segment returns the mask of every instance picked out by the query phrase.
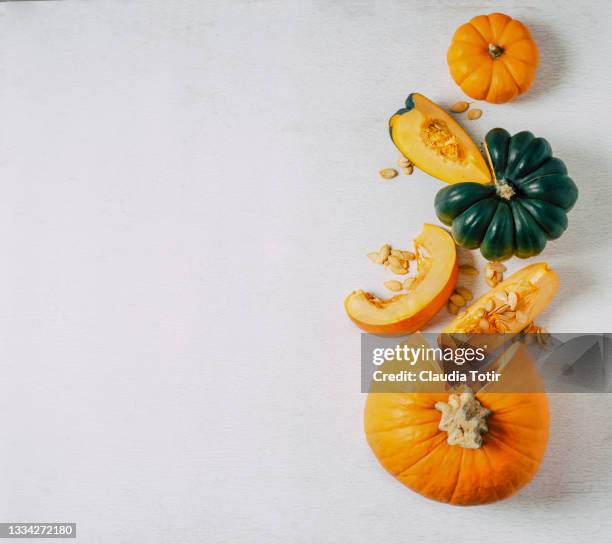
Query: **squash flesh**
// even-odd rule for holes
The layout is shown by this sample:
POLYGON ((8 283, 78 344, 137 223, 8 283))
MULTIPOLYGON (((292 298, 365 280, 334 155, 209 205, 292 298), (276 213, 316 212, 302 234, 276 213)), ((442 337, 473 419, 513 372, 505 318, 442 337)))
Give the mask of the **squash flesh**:
POLYGON ((392 116, 389 122, 391 137, 400 152, 419 168, 431 175, 448 183, 467 181, 482 183, 491 183, 491 175, 488 167, 478 148, 464 130, 447 112, 419 93, 412 93, 407 100, 406 107, 392 116))

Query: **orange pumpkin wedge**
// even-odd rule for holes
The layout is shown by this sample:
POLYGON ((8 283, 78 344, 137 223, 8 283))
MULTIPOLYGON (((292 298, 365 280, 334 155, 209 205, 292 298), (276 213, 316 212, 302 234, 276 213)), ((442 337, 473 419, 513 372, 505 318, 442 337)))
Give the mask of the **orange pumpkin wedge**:
POLYGON ((448 183, 469 182, 488 183, 492 181, 490 170, 477 146, 455 119, 435 103, 419 93, 411 93, 405 101, 405 107, 397 111, 389 120, 390 137, 400 152, 419 168, 432 176, 448 183))
POLYGON ((559 286, 559 277, 545 261, 526 266, 514 273, 477 300, 448 324, 443 330, 438 341, 440 345, 452 346, 456 339, 469 342, 473 347, 486 346, 486 351, 492 352, 529 326, 545 309, 554 297, 559 286))
POLYGON ((425 224, 422 231, 414 240, 418 273, 406 294, 400 294, 388 299, 382 299, 362 290, 355 291, 346 297, 344 304, 347 313, 351 320, 364 331, 379 334, 402 334, 416 331, 430 320, 446 303, 453 291, 457 280, 458 266, 456 247, 451 235, 445 230, 435 225, 425 224))
POLYGON ((525 267, 514 273, 477 300, 458 316, 444 329, 442 333, 518 333, 528 326, 548 305, 555 295, 559 284, 559 277, 546 262, 539 262, 525 267), (514 315, 500 315, 499 309, 503 306, 514 315), (482 317, 489 323, 489 328, 479 327, 482 317), (508 298, 512 297, 511 293, 515 293, 516 299, 516 304, 509 304, 508 298), (492 304, 494 305, 494 311, 486 311, 492 304))

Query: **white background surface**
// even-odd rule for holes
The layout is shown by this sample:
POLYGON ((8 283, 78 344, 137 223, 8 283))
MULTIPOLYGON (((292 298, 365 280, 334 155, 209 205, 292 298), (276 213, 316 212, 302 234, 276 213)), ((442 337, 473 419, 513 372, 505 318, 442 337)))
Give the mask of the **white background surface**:
POLYGON ((398 156, 387 136, 386 119, 414 89, 447 106, 462 97, 447 73, 445 53, 454 28, 476 14, 499 9, 528 23, 541 49, 541 67, 533 90, 509 106, 482 106, 484 116, 467 127, 478 138, 495 125, 546 136, 582 190, 565 237, 547 247, 544 256, 561 274, 561 293, 539 323, 555 331, 601 331, 610 325, 611 135, 609 52, 612 48, 612 11, 608 2, 511 2, 497 6, 469 2, 102 1, 0 3, 0 430, 0 521, 76 521, 82 543, 467 542, 485 538, 500 542, 609 542, 611 531, 612 396, 553 396, 550 446, 541 470, 532 483, 512 499, 486 507, 459 509, 424 500, 387 476, 370 453, 362 434, 363 395, 359 391, 359 334, 343 313, 342 298, 355 287, 379 290, 386 272, 368 262, 364 255, 386 241, 404 248, 425 221, 435 221, 431 202, 441 183, 421 173, 382 183, 376 174, 398 156))

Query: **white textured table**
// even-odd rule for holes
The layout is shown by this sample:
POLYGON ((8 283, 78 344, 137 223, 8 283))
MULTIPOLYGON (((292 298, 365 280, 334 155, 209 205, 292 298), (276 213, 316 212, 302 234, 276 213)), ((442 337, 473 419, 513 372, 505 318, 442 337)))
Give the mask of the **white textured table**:
MULTIPOLYGON (((455 509, 420 498, 386 475, 371 455, 362 435, 363 396, 359 391, 359 334, 343 315, 342 296, 357 286, 378 289, 384 277, 363 255, 386 240, 403 247, 426 221, 433 221, 432 199, 442 184, 421 173, 386 183, 376 173, 397 157, 386 133, 386 121, 408 92, 417 90, 446 105, 462 97, 446 72, 445 51, 454 28, 472 16, 493 8, 468 2, 365 1, 90 1, 0 3, 0 341, 2 393, 0 397, 0 521, 75 520, 82 542, 244 543, 431 542, 609 542, 612 531, 612 396, 553 396, 552 437, 542 469, 530 486, 508 501, 480 508, 455 509)), ((493 125, 547 136, 581 188, 566 236, 547 247, 545 256, 562 276, 560 295, 540 322, 554 331, 600 331, 610 327, 612 265, 610 259, 612 162, 609 53, 612 49, 612 11, 608 2, 507 2, 503 10, 530 25, 541 50, 541 66, 534 89, 512 105, 482 107, 484 116, 467 127, 479 138, 493 125)))

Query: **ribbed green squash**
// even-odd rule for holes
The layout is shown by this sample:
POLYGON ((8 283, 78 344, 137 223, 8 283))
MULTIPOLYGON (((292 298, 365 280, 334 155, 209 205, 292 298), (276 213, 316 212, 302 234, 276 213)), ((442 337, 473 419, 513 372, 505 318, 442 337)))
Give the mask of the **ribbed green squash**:
POLYGON ((452 227, 452 234, 458 245, 470 249, 480 248, 482 254, 488 261, 500 261, 515 255, 523 259, 539 254, 545 247, 547 240, 556 239, 566 230, 568 222, 566 213, 572 208, 578 198, 578 189, 570 177, 563 162, 553 156, 549 143, 527 131, 520 132, 512 136, 504 129, 494 128, 486 135, 485 145, 491 169, 494 175, 494 183, 485 185, 471 182, 456 183, 439 191, 435 199, 435 210, 438 217, 443 223, 452 227))

